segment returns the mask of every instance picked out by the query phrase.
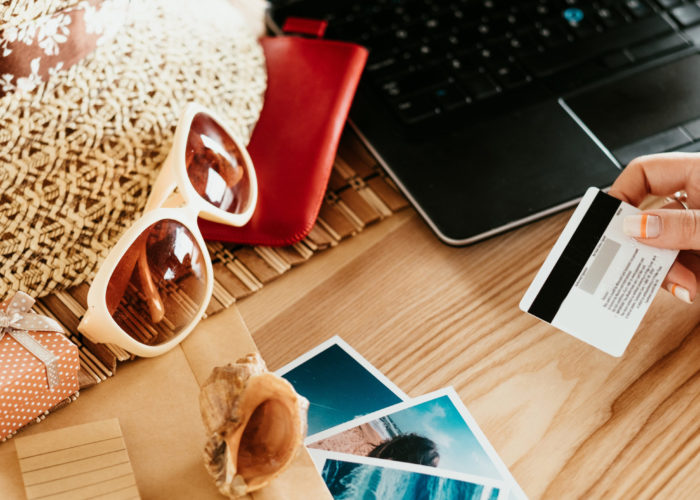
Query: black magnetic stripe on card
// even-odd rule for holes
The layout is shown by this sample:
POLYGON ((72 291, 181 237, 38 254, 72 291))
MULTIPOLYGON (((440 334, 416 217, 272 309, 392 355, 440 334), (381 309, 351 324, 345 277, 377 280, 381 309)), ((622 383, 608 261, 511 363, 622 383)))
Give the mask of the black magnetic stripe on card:
POLYGON ((559 309, 575 282, 620 205, 622 202, 601 191, 597 194, 556 264, 547 278, 529 309, 529 313, 543 320, 551 323, 559 309))

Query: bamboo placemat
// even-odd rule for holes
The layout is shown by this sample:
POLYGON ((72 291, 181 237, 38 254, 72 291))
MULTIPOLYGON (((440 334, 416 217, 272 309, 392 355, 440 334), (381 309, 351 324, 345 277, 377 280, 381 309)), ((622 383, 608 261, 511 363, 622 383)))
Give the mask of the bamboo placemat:
MULTIPOLYGON (((216 314, 241 299, 263 288, 265 284, 281 276, 292 268, 305 262, 317 254, 360 232, 367 226, 377 222, 408 206, 408 202, 398 191, 394 184, 380 169, 375 159, 350 129, 345 129, 334 164, 327 191, 317 222, 307 237, 295 244, 287 247, 266 247, 210 242, 208 246, 212 259, 215 276, 213 296, 206 315, 216 314)), ((94 344, 77 333, 77 326, 86 308, 89 284, 84 284, 40 298, 35 305, 36 312, 53 317, 63 325, 69 337, 80 348, 80 388, 84 389, 113 376, 119 362, 131 359, 130 354, 116 346, 104 344, 94 344)))

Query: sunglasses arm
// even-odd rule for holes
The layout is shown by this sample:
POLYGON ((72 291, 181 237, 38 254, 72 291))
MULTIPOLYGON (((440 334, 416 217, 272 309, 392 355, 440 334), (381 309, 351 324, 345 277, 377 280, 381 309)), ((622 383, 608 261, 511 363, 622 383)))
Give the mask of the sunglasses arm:
POLYGON ((140 281, 143 288, 142 292, 145 296, 151 318, 154 323, 160 322, 165 317, 165 307, 161 297, 154 283, 150 270, 147 258, 145 240, 144 243, 139 251, 138 264, 137 263, 140 281))
POLYGON ((160 322, 165 317, 165 307, 162 299, 154 283, 148 262, 146 250, 146 242, 144 239, 135 250, 132 258, 127 262, 123 258, 118 267, 119 277, 116 281, 121 282, 124 286, 111 288, 107 300, 107 309, 109 314, 113 314, 126 292, 128 286, 129 278, 134 272, 135 268, 138 269, 141 291, 145 297, 151 318, 154 323, 160 322))
POLYGON ((160 171, 153 186, 152 190, 145 207, 144 212, 147 212, 162 207, 167 199, 175 190, 177 186, 177 179, 175 171, 172 164, 174 160, 172 152, 168 154, 163 166, 160 171))
MULTIPOLYGON (((137 266, 142 287, 142 292, 146 297, 146 302, 148 306, 151 317, 154 323, 158 323, 164 318, 165 312, 164 304, 151 275, 147 257, 145 240, 138 252, 137 266)), ((177 185, 177 180, 172 168, 173 155, 169 153, 155 183, 145 206, 144 213, 163 206, 169 196, 174 192, 177 185)))

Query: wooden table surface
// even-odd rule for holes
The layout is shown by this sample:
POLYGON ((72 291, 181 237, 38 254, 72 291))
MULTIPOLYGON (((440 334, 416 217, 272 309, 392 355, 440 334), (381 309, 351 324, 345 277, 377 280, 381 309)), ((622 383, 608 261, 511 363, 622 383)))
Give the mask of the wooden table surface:
MULTIPOLYGON (((254 348, 247 335, 246 324, 269 367, 273 371, 337 333, 411 396, 418 396, 452 384, 529 498, 590 499, 700 498, 700 372, 700 305, 688 306, 660 291, 623 358, 613 358, 519 311, 517 304, 568 218, 569 211, 464 249, 441 245, 412 209, 406 209, 323 252, 232 307, 204 321, 182 345, 164 356, 124 364, 116 377, 86 391, 77 401, 21 433, 26 435, 103 418, 119 417, 143 498, 218 498, 200 462, 204 436, 196 402, 200 383, 213 366, 223 364, 254 348)), ((22 484, 12 442, 0 446, 0 498, 22 498, 22 484)), ((268 498, 308 499, 287 488, 268 490, 268 498)))
POLYGON ((569 499, 574 498, 698 498, 700 494, 700 330, 700 307, 684 305, 663 291, 659 293, 623 357, 615 359, 519 311, 518 303, 569 216, 570 211, 469 247, 456 249, 439 243, 411 208, 393 216, 292 271, 237 305, 269 367, 274 370, 337 333, 411 396, 417 396, 452 384, 521 486, 531 498, 569 499))

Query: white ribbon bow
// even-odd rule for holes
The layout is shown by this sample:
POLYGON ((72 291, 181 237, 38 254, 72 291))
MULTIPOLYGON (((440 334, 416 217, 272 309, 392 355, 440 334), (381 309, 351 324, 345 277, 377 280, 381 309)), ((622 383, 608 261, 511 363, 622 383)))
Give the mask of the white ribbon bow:
POLYGON ((60 324, 52 318, 31 312, 31 308, 35 302, 32 297, 22 292, 17 292, 13 298, 2 303, 4 310, 0 310, 0 342, 6 333, 12 337, 45 365, 46 369, 48 386, 51 390, 60 384, 59 370, 57 365, 58 357, 39 343, 27 331, 46 331, 63 333, 64 331, 60 324))

